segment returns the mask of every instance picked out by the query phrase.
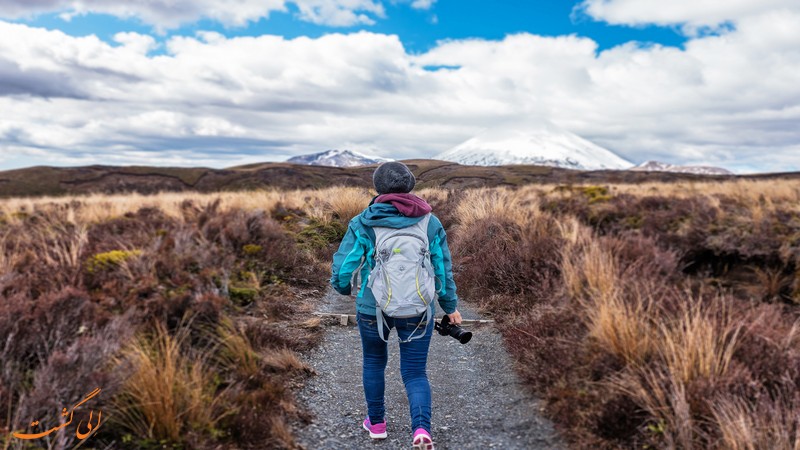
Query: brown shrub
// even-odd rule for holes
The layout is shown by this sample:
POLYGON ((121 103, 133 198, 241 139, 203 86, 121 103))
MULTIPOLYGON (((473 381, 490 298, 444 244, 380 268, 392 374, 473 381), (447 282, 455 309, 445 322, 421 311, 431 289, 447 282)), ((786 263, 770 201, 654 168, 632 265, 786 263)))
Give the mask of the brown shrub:
POLYGON ((223 419, 222 426, 230 432, 232 436, 236 436, 237 446, 248 449, 259 449, 263 448, 286 449, 296 448, 291 432, 287 424, 287 418, 292 415, 287 412, 289 393, 283 382, 279 379, 268 378, 258 389, 250 390, 240 390, 232 395, 231 402, 239 406, 235 414, 223 419))
POLYGON ((458 206, 464 198, 464 190, 422 190, 417 194, 427 201, 432 206, 432 211, 441 222, 446 232, 450 232, 453 227, 457 224, 458 218, 458 206))
POLYGON ((582 350, 580 343, 586 331, 576 309, 564 300, 546 304, 533 305, 526 310, 512 315, 512 318, 506 319, 501 327, 506 345, 518 362, 518 367, 523 378, 536 389, 544 389, 564 379, 578 365, 582 350))
MULTIPOLYGON (((249 417, 275 446, 292 446, 286 425, 289 415, 298 413, 283 385, 287 379, 305 374, 306 369, 292 350, 313 347, 322 333, 311 324, 286 325, 297 316, 298 287, 323 285, 328 269, 297 245, 291 230, 256 208, 221 208, 220 201, 188 201, 166 213, 157 208, 131 208, 124 215, 92 213, 98 220, 88 224, 75 219, 76 207, 38 205, 36 212, 0 225, 0 343, 0 400, 13 408, 2 408, 0 419, 18 422, 24 416, 57 410, 53 403, 75 401, 91 383, 102 384, 104 416, 114 412, 110 400, 116 400, 117 416, 126 426, 108 424, 97 439, 120 443, 126 437, 129 447, 151 445, 161 438, 193 448, 226 445, 263 449, 264 441, 239 441, 229 422, 222 426, 219 404, 225 411, 238 412, 237 398, 247 404, 265 385, 275 399, 249 417), (226 340, 209 331, 229 314, 269 316, 269 323, 257 335, 261 349, 228 354, 228 359, 210 358, 225 342, 229 351, 247 341, 247 329, 228 333, 226 340), (128 335, 154 325, 163 332, 161 337, 142 338, 121 352, 128 335), (179 344, 159 344, 176 338, 185 317, 194 316, 194 323, 179 344), (178 415, 177 428, 156 430, 156 422, 167 423, 178 415), (251 295, 249 303, 232 304, 230 296, 251 295), (125 385, 123 394, 118 395, 122 378, 139 382, 125 385), (116 353, 125 362, 115 366, 108 364, 116 353), (155 403, 167 405, 158 413, 155 403)), ((243 322, 256 324, 264 321, 251 316, 243 322)))
POLYGON ((495 306, 491 312, 501 315, 519 309, 517 304, 522 307, 546 300, 556 291, 559 283, 559 262, 557 230, 553 221, 549 217, 541 216, 542 223, 535 223, 524 226, 500 218, 479 219, 467 228, 458 228, 453 246, 454 259, 457 263, 456 283, 463 296, 495 306), (491 297, 497 295, 517 298, 513 303, 492 301, 491 297))
MULTIPOLYGON (((75 412, 75 422, 86 420, 90 410, 104 410, 108 413, 111 400, 118 390, 121 383, 120 375, 109 368, 109 362, 132 334, 128 316, 117 316, 104 327, 81 330, 69 346, 52 351, 41 365, 35 370, 31 386, 29 390, 16 386, 23 394, 20 399, 14 415, 17 422, 12 425, 14 429, 26 429, 26 421, 35 418, 44 424, 59 423, 61 408, 68 408, 84 399, 94 388, 101 388, 100 394, 75 412)), ((57 446, 67 448, 76 443, 75 433, 62 433, 56 436, 57 446)))

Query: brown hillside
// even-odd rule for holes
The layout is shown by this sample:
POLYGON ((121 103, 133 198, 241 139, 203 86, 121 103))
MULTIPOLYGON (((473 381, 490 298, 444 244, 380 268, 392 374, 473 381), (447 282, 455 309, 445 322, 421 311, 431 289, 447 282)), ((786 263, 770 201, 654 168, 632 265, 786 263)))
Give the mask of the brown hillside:
MULTIPOLYGON (((82 194, 95 192, 102 193, 136 192, 146 194, 162 191, 191 191, 207 192, 241 190, 271 187, 285 189, 303 189, 336 186, 371 186, 371 176, 375 166, 348 168, 298 165, 281 162, 266 162, 222 169, 131 166, 92 166, 63 168, 42 166, 0 172, 0 197, 82 194)), ((685 181, 708 179, 707 176, 686 174, 620 171, 579 171, 532 165, 514 165, 489 167, 461 165, 443 161, 419 159, 405 161, 416 174, 419 188, 440 186, 450 188, 512 186, 534 183, 625 183, 685 181)), ((773 178, 796 177, 798 174, 768 174, 741 178, 773 178)), ((713 179, 737 178, 721 176, 713 179)))

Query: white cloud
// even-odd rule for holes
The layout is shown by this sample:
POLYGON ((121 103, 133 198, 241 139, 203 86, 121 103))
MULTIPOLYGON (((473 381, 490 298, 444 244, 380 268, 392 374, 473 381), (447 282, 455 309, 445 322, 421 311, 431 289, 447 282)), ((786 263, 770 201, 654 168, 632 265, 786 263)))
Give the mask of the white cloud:
POLYGON ((613 24, 632 25, 682 25, 690 34, 706 28, 716 29, 728 22, 733 22, 774 11, 800 12, 800 3, 796 0, 623 0, 584 0, 576 9, 594 18, 613 24))
POLYGON ((419 9, 426 10, 431 8, 436 1, 437 0, 413 0, 411 4, 411 7, 415 9, 419 9))
POLYGON ((134 52, 142 54, 146 54, 159 47, 156 41, 152 36, 131 32, 121 32, 114 35, 113 40, 118 43, 130 49, 134 52))
POLYGON ((287 40, 277 36, 227 38, 215 32, 171 38, 165 43, 166 54, 151 54, 153 37, 132 33, 116 35, 114 46, 91 36, 79 38, 52 31, 0 21, 0 110, 14 112, 0 117, 0 153, 6 159, 73 164, 95 162, 229 166, 247 162, 284 159, 294 154, 336 148, 350 148, 396 158, 427 157, 453 146, 488 127, 513 120, 546 118, 635 162, 656 158, 667 162, 715 164, 739 170, 800 170, 800 83, 800 13, 780 11, 739 19, 736 29, 723 35, 692 38, 683 49, 628 44, 598 53, 595 41, 574 36, 544 37, 526 34, 511 35, 500 41, 472 40, 446 41, 423 55, 408 54, 396 36, 364 32, 287 40))
MULTIPOLYGON (((298 17, 302 20, 329 26, 351 26, 361 24, 373 24, 375 18, 385 18, 384 7, 380 0, 136 0, 119 1, 98 0, 5 0, 3 4, 0 18, 15 19, 34 16, 45 13, 59 13, 62 19, 68 20, 77 15, 93 13, 108 14, 123 18, 136 18, 155 27, 160 31, 177 28, 184 24, 191 23, 204 18, 217 21, 227 26, 242 26, 268 16, 274 11, 287 11, 287 4, 294 4, 299 10, 298 17)), ((416 0, 416 2, 431 3, 431 0, 416 0)))
POLYGON ((364 24, 371 25, 375 23, 373 19, 365 13, 369 13, 381 18, 385 17, 385 12, 382 4, 371 0, 293 0, 300 12, 299 17, 303 20, 318 24, 322 24, 332 26, 350 26, 360 24, 364 24))

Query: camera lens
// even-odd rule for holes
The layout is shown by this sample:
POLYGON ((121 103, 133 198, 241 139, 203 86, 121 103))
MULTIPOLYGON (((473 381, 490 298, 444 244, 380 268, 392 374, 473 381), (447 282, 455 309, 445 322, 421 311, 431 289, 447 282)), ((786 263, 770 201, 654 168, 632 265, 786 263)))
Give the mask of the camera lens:
POLYGON ((438 331, 440 335, 446 336, 450 336, 458 340, 461 344, 465 344, 470 341, 472 337, 472 333, 463 329, 460 326, 449 323, 449 317, 445 315, 441 318, 441 322, 435 322, 435 329, 438 331))
POLYGON ((469 342, 472 337, 472 333, 458 326, 452 325, 450 328, 450 336, 458 340, 461 344, 465 344, 469 342))

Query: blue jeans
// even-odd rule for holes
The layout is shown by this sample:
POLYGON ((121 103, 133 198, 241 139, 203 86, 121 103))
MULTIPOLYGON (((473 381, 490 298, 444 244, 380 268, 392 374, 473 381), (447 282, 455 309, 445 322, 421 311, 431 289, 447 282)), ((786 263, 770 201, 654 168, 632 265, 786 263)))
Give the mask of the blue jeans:
MULTIPOLYGON (((425 328, 425 336, 407 343, 400 343, 400 371, 405 386, 410 408, 412 432, 420 427, 431 433, 431 390, 426 371, 426 366, 430 341, 433 331, 434 320, 430 319, 427 324, 422 324, 413 334, 418 337, 425 328)), ((379 423, 384 421, 385 409, 384 401, 385 381, 384 374, 388 359, 387 343, 380 339, 378 332, 376 316, 359 313, 357 315, 357 321, 361 338, 363 354, 363 382, 370 423, 379 423)), ((384 336, 388 341, 389 329, 396 328, 398 334, 401 339, 407 339, 423 317, 402 318, 385 317, 384 336)))

